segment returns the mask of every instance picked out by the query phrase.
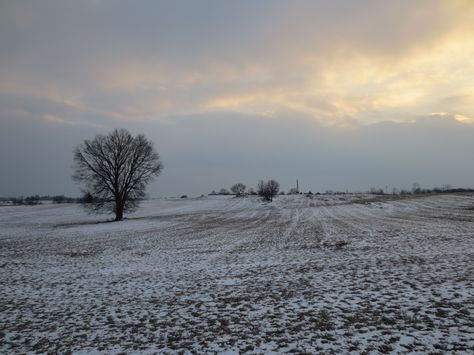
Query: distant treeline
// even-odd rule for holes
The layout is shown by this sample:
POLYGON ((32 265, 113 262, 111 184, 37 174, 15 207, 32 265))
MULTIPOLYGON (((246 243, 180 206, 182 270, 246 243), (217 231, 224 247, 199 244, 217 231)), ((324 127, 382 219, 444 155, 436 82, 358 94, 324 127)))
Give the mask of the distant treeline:
MULTIPOLYGON (((470 193, 474 192, 474 189, 470 188, 459 188, 448 185, 443 185, 442 187, 426 188, 421 187, 419 184, 415 183, 411 190, 405 189, 392 188, 391 190, 379 188, 372 188, 367 191, 351 191, 347 190, 345 191, 329 190, 314 193, 310 190, 306 192, 299 191, 295 188, 291 188, 286 194, 284 191, 279 192, 280 195, 293 195, 297 194, 314 195, 334 195, 357 194, 391 195, 418 195, 425 194, 448 193, 470 193)), ((259 193, 252 188, 248 189, 245 193, 235 193, 224 188, 223 188, 218 191, 214 190, 208 195, 256 195, 259 193)))
MULTIPOLYGON (((449 193, 470 193, 474 192, 474 189, 470 188, 439 187, 435 187, 432 189, 426 188, 416 187, 410 190, 393 188, 390 192, 386 189, 378 188, 372 188, 368 191, 364 192, 358 191, 353 192, 347 191, 345 192, 328 190, 323 194, 332 195, 357 194, 362 194, 385 195, 419 195, 426 194, 449 193)), ((307 193, 307 194, 311 194, 311 191, 307 193)), ((321 194, 318 191, 317 195, 321 194)))
MULTIPOLYGON (((372 188, 366 192, 358 191, 339 191, 327 190, 322 193, 318 192, 314 193, 311 191, 301 192, 294 188, 286 193, 281 190, 280 195, 292 195, 296 194, 315 195, 334 195, 357 194, 392 195, 417 195, 443 193, 474 193, 474 189, 470 188, 459 188, 448 185, 444 185, 443 187, 423 188, 418 184, 414 184, 412 190, 394 188, 390 191, 379 188, 372 188)), ((0 197, 0 205, 40 205, 46 202, 57 204, 66 204, 76 203, 87 204, 98 201, 88 193, 80 197, 70 197, 63 195, 57 195, 53 196, 47 195, 35 195, 24 197, 0 197)), ((253 195, 261 195, 261 192, 252 188, 245 190, 245 185, 241 184, 235 184, 240 186, 241 190, 236 192, 234 184, 232 191, 222 188, 218 192, 213 191, 208 195, 234 195, 238 196, 253 195)), ((182 198, 188 197, 185 194, 182 198)))
POLYGON ((445 185, 441 187, 435 187, 432 189, 422 187, 418 184, 416 182, 411 190, 393 188, 391 192, 385 191, 380 188, 371 188, 367 193, 382 195, 386 194, 399 195, 418 195, 423 194, 446 193, 463 193, 474 192, 474 189, 470 188, 461 188, 453 187, 449 185, 445 185))
POLYGON ((37 195, 31 195, 33 196, 22 197, 24 196, 16 197, 11 197, 7 198, 3 197, 0 197, 0 203, 4 204, 19 205, 39 205, 45 202, 49 202, 58 204, 71 203, 82 203, 86 202, 84 197, 78 198, 69 197, 64 195, 59 195, 51 196, 47 195, 43 196, 37 195))

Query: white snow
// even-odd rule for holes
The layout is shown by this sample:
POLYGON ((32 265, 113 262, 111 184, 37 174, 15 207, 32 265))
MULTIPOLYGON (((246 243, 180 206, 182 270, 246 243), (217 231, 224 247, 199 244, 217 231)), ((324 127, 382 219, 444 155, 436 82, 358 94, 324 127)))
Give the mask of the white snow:
POLYGON ((217 196, 188 199, 163 199, 146 201, 140 210, 123 221, 104 223, 110 216, 89 215, 77 205, 0 206, 0 353, 48 352, 73 353, 191 353, 214 352, 230 354, 243 353, 321 352, 328 353, 468 353, 474 346, 474 213, 473 195, 444 195, 398 199, 362 195, 322 196, 278 196, 273 203, 263 203, 256 197, 237 198, 217 196))

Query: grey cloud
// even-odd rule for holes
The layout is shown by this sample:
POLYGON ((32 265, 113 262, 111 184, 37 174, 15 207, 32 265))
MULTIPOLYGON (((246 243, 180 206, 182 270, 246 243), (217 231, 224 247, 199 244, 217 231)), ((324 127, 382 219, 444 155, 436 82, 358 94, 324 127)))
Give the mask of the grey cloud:
MULTIPOLYGON (((244 92, 256 92, 276 90, 304 92, 308 80, 317 81, 323 67, 347 55, 346 51, 355 50, 395 58, 407 48, 429 43, 454 26, 448 15, 442 14, 446 3, 439 1, 401 1, 386 3, 365 0, 356 2, 336 1, 240 1, 227 2, 207 0, 198 3, 187 1, 143 1, 138 5, 132 1, 101 1, 67 2, 60 1, 28 2, 3 2, 0 14, 0 74, 3 78, 0 91, 15 92, 53 90, 65 95, 73 91, 91 111, 114 112, 118 114, 134 114, 141 119, 154 118, 162 112, 157 108, 150 110, 151 101, 164 101, 168 106, 168 113, 181 113, 196 110, 204 102, 221 94, 238 95, 244 92), (306 67, 299 62, 307 55, 316 57, 319 68, 306 67), (108 87, 115 79, 124 81, 117 87, 108 87), (127 76, 137 77, 128 81, 127 76), (143 113, 138 109, 145 106, 143 113)), ((333 104, 328 100, 312 98, 316 108, 326 109, 333 104)))
MULTIPOLYGON (((280 117, 272 120, 240 115, 175 116, 171 124, 153 123, 125 124, 133 133, 143 132, 153 140, 165 164, 163 175, 150 186, 149 194, 164 196, 186 194, 197 195, 241 181, 253 187, 260 178, 275 178, 288 190, 298 177, 304 188, 319 191, 330 189, 367 189, 373 186, 379 187, 392 186, 410 188, 414 182, 431 187, 447 183, 462 186, 472 186, 471 178, 474 174, 474 166, 468 163, 474 147, 472 139, 474 126, 459 123, 447 117, 432 117, 418 120, 414 123, 383 123, 344 129, 326 126, 305 117, 280 117)), ((0 195, 57 193, 78 194, 80 190, 70 181, 73 148, 84 139, 93 137, 98 131, 107 132, 113 124, 101 130, 89 127, 77 127, 3 118, 0 122, 0 163, 2 167, 2 180, 0 195)))
MULTIPOLYGON (((375 1, 346 2, 342 1, 298 1, 289 3, 285 1, 202 1, 198 3, 187 1, 144 1, 138 4, 132 1, 115 2, 105 1, 66 2, 62 1, 22 2, 4 3, 0 22, 0 28, 2 49, 1 60, 6 65, 28 75, 46 74, 49 80, 73 80, 79 83, 83 80, 91 79, 115 60, 138 61, 145 59, 165 62, 170 68, 191 70, 197 67, 205 67, 208 62, 233 63, 237 65, 250 60, 263 64, 269 60, 275 62, 293 60, 291 48, 306 52, 318 51, 325 56, 331 55, 331 50, 342 41, 365 49, 384 50, 403 49, 439 36, 452 24, 443 17, 441 2, 421 0, 415 3, 411 1, 400 1, 382 4, 375 1), (431 11, 424 11, 428 6, 431 11)), ((338 51, 334 55, 344 55, 338 51)))

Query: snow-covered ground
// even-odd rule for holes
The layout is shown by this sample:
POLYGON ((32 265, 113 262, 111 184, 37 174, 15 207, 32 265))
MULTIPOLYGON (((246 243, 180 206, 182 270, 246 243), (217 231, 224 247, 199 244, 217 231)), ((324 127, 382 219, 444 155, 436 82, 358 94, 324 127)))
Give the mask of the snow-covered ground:
POLYGON ((396 200, 385 200, 368 196, 279 196, 272 204, 264 204, 256 198, 208 197, 189 199, 164 199, 145 202, 140 210, 122 222, 102 223, 108 216, 89 215, 76 205, 55 205, 0 207, 0 353, 48 352, 102 353, 172 353, 179 352, 272 353, 276 352, 317 353, 469 353, 474 347, 474 209, 474 197, 465 195, 440 195, 396 200))

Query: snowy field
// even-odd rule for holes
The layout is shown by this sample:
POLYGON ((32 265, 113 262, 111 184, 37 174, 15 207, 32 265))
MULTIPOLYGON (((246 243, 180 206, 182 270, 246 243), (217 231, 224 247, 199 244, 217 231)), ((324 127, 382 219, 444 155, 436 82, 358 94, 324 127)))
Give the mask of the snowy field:
POLYGON ((279 196, 272 204, 264 204, 256 198, 211 197, 146 201, 138 212, 121 222, 102 223, 108 216, 87 215, 78 205, 57 205, 0 207, 0 353, 48 352, 63 353, 201 353, 206 352, 245 353, 416 353, 421 354, 472 353, 474 346, 474 209, 474 195, 439 195, 428 197, 386 200, 370 196, 279 196))

